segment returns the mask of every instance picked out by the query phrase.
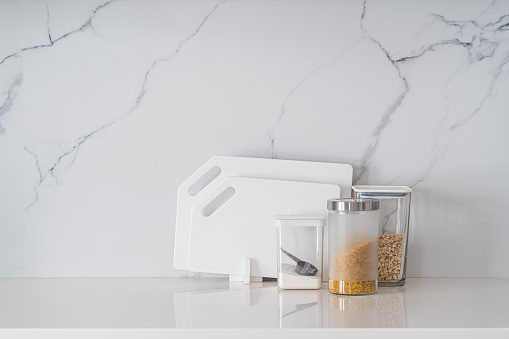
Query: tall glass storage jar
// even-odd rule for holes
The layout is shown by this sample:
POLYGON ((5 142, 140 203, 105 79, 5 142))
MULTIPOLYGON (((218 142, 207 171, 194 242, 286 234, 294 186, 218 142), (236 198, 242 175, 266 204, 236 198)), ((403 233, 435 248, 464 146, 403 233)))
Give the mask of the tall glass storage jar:
POLYGON ((358 294, 369 294, 377 292, 377 279, 378 273, 377 269, 378 255, 377 249, 379 200, 373 199, 342 198, 340 199, 328 199, 327 204, 329 212, 328 216, 329 238, 329 291, 333 293, 353 295, 358 294))
POLYGON ((379 286, 403 286, 406 281, 407 254, 410 213, 410 206, 412 189, 406 186, 385 186, 363 185, 356 185, 352 187, 354 198, 372 198, 380 200, 380 208, 378 228, 378 278, 379 286))

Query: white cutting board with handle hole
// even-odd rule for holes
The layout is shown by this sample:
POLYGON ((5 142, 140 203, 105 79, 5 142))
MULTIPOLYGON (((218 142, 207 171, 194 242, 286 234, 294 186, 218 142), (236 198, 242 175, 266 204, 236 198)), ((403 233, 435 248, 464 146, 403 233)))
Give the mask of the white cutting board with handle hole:
POLYGON ((179 186, 178 191, 177 211, 175 232, 174 255, 174 268, 189 271, 188 262, 191 220, 191 212, 195 204, 199 203, 204 197, 208 195, 227 177, 248 177, 296 181, 339 185, 341 189, 341 197, 349 197, 351 190, 353 170, 352 166, 348 164, 291 160, 224 156, 214 156, 203 165, 179 186))
POLYGON ((251 276, 276 278, 277 274, 277 253, 275 215, 320 215, 327 218, 327 199, 340 197, 340 185, 268 179, 237 177, 227 177, 201 201, 192 208, 188 264, 190 270, 201 272, 237 275, 244 275, 244 259, 251 258, 251 276))

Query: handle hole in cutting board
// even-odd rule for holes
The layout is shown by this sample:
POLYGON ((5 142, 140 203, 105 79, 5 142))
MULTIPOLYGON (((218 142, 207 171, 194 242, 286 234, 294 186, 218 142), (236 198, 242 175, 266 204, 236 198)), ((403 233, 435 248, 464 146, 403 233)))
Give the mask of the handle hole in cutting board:
POLYGON ((235 189, 232 187, 228 187, 216 197, 202 209, 202 215, 206 217, 208 217, 214 213, 216 211, 235 195, 235 189))
POLYGON ((196 195, 201 191, 217 177, 221 174, 222 171, 220 167, 216 165, 211 168, 193 184, 189 187, 188 192, 191 196, 195 196, 196 195))

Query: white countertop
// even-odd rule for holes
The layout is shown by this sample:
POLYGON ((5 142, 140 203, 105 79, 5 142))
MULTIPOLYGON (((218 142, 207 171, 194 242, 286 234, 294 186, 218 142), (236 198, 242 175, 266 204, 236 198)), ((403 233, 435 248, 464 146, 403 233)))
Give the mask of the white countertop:
POLYGON ((410 278, 404 287, 381 287, 377 293, 369 296, 341 296, 330 294, 324 284, 321 290, 278 290, 276 282, 261 282, 244 285, 240 283, 231 284, 224 278, 59 278, 55 279, 0 279, 0 334, 13 329, 129 329, 186 330, 192 329, 223 330, 257 329, 264 331, 281 328, 335 329, 356 328, 425 329, 501 329, 491 333, 509 335, 509 279, 465 278, 410 278))

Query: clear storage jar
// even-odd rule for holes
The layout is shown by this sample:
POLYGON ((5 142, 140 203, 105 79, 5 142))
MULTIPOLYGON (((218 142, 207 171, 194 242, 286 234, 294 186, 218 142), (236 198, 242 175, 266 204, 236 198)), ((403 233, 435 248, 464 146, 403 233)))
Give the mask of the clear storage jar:
POLYGON ((328 218, 329 260, 329 291, 338 294, 369 294, 377 292, 377 252, 379 199, 371 199, 341 198, 343 199, 328 199, 327 204, 329 212, 328 218))
POLYGON ((412 189, 405 186, 385 186, 363 185, 352 186, 354 198, 374 198, 380 200, 380 210, 378 228, 378 278, 379 286, 401 286, 405 284, 406 280, 407 254, 411 196, 412 189))
POLYGON ((278 270, 277 275, 278 287, 282 289, 320 289, 322 284, 323 260, 323 240, 324 228, 326 221, 325 217, 307 216, 276 216, 277 240, 278 247, 277 264, 278 270))

